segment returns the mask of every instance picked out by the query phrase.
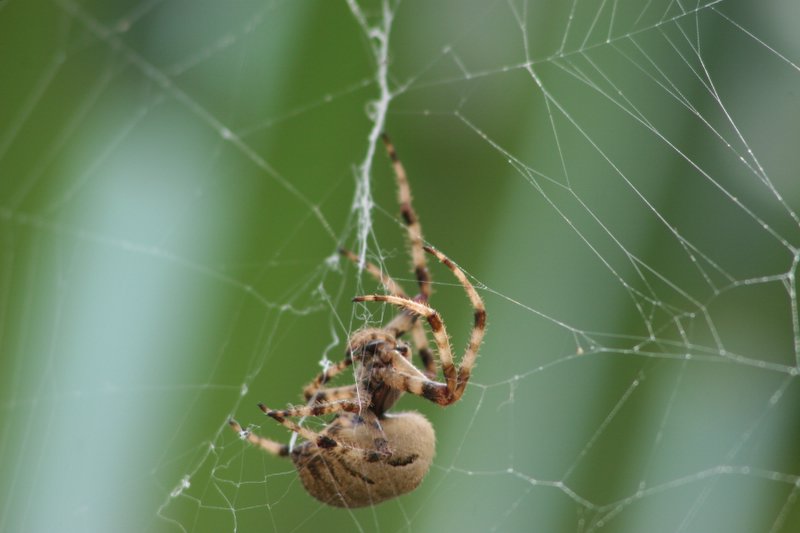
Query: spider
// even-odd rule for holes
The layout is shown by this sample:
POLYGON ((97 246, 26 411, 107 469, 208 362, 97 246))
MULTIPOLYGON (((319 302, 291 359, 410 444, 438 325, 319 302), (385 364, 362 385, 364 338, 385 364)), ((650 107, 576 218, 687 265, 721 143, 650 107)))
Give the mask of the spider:
MULTIPOLYGON (((365 269, 381 283, 387 294, 357 296, 353 302, 384 302, 397 306, 400 312, 382 328, 369 327, 354 332, 348 340, 345 358, 324 370, 303 389, 306 405, 276 411, 259 403, 259 408, 268 416, 306 440, 293 447, 253 434, 231 418, 229 424, 242 438, 276 456, 290 457, 307 492, 316 499, 333 506, 351 508, 372 505, 414 490, 426 475, 435 453, 435 435, 431 423, 417 411, 388 413, 405 391, 444 406, 456 403, 464 393, 484 335, 486 320, 484 303, 461 269, 439 251, 424 245, 420 225, 412 205, 411 193, 405 171, 388 136, 382 135, 383 140, 394 170, 402 219, 405 223, 419 293, 411 299, 396 282, 372 263, 367 263, 365 269), (464 288, 474 309, 474 323, 469 342, 460 365, 455 365, 447 332, 438 312, 428 305, 431 281, 426 262, 426 252, 434 256, 450 270, 464 288), (291 419, 335 413, 335 418, 319 432, 300 425, 291 419), (436 381, 437 369, 420 316, 427 321, 436 344, 444 381, 436 381), (355 385, 327 387, 329 380, 354 365, 355 385), (400 338, 409 332, 425 370, 419 370, 411 361, 411 348, 400 338)), ((349 250, 340 249, 340 254, 357 263, 359 258, 349 250)))

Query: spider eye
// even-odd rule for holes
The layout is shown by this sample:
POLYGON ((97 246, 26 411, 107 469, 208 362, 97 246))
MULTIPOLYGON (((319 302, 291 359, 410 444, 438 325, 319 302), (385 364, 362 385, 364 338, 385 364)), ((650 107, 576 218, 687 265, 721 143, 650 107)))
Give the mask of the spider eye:
POLYGON ((398 352, 405 357, 408 353, 408 347, 404 345, 397 345, 395 349, 398 352))

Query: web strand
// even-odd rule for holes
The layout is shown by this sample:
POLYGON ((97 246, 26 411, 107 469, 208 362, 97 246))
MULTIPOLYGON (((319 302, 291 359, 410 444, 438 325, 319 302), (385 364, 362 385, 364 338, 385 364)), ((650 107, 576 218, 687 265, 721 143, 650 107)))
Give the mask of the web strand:
MULTIPOLYGON (((0 54, 8 102, 0 110, 0 216, 1 458, 12 467, 0 487, 0 530, 107 530, 124 523, 136 531, 435 531, 446 530, 519 531, 533 523, 542 531, 629 531, 791 533, 800 525, 800 467, 796 454, 800 359, 800 315, 797 290, 800 230, 796 115, 800 112, 797 11, 788 1, 765 7, 739 0, 602 2, 348 0, 342 3, 266 2, 122 2, 54 0, 34 9, 23 2, 0 2, 0 33, 10 44, 0 54), (346 358, 350 335, 364 327, 383 327, 397 315, 394 307, 352 305, 355 294, 415 294, 421 282, 407 253, 409 218, 419 218, 425 242, 453 257, 485 302, 489 328, 462 400, 444 410, 408 393, 389 414, 417 410, 431 420, 438 438, 434 463, 422 486, 408 495, 361 509, 332 509, 306 494, 291 458, 263 454, 246 436, 259 434, 290 456, 305 440, 266 417, 255 405, 304 406, 303 385, 331 367, 334 394, 352 393, 357 364, 346 358), (388 131, 407 170, 415 210, 398 210, 392 166, 378 138, 388 131), (24 61, 9 50, 30 50, 24 61)), ((447 323, 456 366, 476 317, 446 269, 429 264, 432 280, 421 298, 447 323)), ((307 437, 326 428, 331 414, 295 419, 307 437)))

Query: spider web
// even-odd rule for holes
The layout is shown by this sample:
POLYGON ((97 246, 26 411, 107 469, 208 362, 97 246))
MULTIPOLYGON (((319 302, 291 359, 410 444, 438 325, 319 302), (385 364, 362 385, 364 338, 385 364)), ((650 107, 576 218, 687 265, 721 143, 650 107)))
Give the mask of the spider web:
MULTIPOLYGON (((0 531, 524 531, 738 532, 789 533, 800 529, 800 409, 800 323, 797 294, 800 188, 797 144, 800 109, 800 9, 790 0, 756 3, 737 0, 377 2, 187 1, 0 1, 0 72, 5 73, 0 110, 0 401, 2 407, 0 531), (301 387, 326 364, 341 358, 346 337, 361 326, 386 323, 393 309, 350 304, 353 295, 381 291, 373 279, 335 254, 346 245, 414 290, 390 167, 377 135, 390 132, 407 169, 426 240, 461 264, 487 303, 489 331, 465 398, 446 410, 406 395, 396 408, 423 411, 437 430, 437 457, 423 485, 409 495, 363 510, 340 510, 319 504, 304 492, 290 463, 247 446, 225 424, 229 416, 265 436, 288 443, 290 436, 255 407, 299 402, 301 387)), ((463 292, 447 270, 433 264, 434 306, 442 312, 459 355, 469 332, 471 311, 463 292)), ((326 420, 306 419, 303 424, 318 430, 326 420)))

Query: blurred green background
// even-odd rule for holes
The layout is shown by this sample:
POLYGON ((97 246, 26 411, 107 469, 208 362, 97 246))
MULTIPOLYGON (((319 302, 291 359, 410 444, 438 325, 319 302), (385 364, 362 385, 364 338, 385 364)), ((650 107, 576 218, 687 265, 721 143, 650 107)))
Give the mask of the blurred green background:
MULTIPOLYGON (((795 278, 798 256, 800 85, 800 9, 795 2, 557 1, 193 1, 6 0, 0 11, 0 531, 303 531, 794 532, 800 530, 800 394, 797 374, 800 341, 795 278), (349 511, 324 507, 304 493, 291 464, 246 446, 225 424, 230 415, 267 437, 288 442, 288 432, 263 417, 256 404, 294 404, 324 358, 339 360, 349 332, 387 320, 393 309, 350 304, 353 295, 380 290, 372 279, 335 256, 338 245, 359 249, 359 219, 354 200, 360 168, 373 148, 369 183, 374 204, 366 254, 413 290, 389 161, 369 139, 384 121, 408 170, 426 240, 460 263, 480 289, 490 315, 487 338, 465 399, 445 410, 408 396, 397 408, 420 410, 435 423, 438 441, 434 467, 418 491, 379 506, 349 511), (381 64, 392 96, 384 115, 379 105, 381 64), (368 37, 359 21, 376 31, 390 30, 384 58, 378 33, 368 37)), ((469 332, 471 309, 449 273, 434 264, 435 298, 460 354, 469 332)))

